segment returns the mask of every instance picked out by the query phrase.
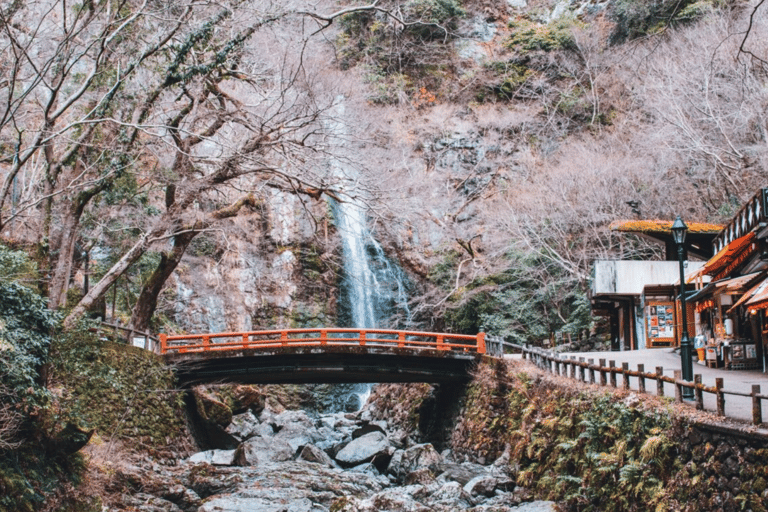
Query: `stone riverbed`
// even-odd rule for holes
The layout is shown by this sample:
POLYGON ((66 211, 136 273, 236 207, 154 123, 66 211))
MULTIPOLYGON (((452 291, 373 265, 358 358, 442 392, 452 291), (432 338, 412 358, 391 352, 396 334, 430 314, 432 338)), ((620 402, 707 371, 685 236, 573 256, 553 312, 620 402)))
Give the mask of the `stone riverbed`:
POLYGON ((365 411, 356 413, 310 414, 301 410, 278 413, 265 409, 257 416, 251 411, 235 416, 225 431, 238 442, 237 449, 203 451, 173 465, 153 463, 119 466, 120 479, 137 491, 123 496, 123 508, 104 511, 137 510, 144 512, 330 512, 408 512, 465 510, 495 512, 553 512, 555 508, 552 502, 531 501, 528 491, 515 485, 512 468, 507 465, 504 456, 488 466, 453 459, 449 450, 440 453, 430 444, 419 444, 400 431, 389 429, 387 423, 371 421, 365 411))

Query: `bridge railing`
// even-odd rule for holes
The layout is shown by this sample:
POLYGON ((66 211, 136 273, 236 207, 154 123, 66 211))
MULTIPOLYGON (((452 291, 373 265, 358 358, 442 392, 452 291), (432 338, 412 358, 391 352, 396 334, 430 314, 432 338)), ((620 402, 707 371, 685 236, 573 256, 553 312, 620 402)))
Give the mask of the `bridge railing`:
POLYGON ((335 345, 352 346, 370 346, 471 352, 486 354, 485 334, 469 335, 378 329, 322 328, 309 328, 305 329, 292 329, 206 334, 172 335, 159 334, 161 354, 203 352, 284 347, 303 347, 335 345))

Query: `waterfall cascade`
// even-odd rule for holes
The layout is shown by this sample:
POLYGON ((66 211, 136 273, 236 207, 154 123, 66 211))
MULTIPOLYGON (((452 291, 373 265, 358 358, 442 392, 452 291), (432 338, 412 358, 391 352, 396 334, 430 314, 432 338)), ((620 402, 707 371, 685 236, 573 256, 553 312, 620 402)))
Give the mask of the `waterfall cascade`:
MULTIPOLYGON (((367 219, 368 209, 358 188, 356 172, 337 159, 332 163, 334 173, 342 182, 343 200, 333 202, 335 221, 342 241, 343 257, 343 277, 340 289, 339 312, 339 326, 364 329, 408 327, 412 318, 407 301, 407 279, 401 268, 387 258, 381 246, 368 228, 367 219)), ((343 409, 354 408, 350 402, 355 401, 360 408, 370 393, 371 384, 350 386, 338 386, 339 402, 343 409), (350 393, 356 394, 356 399, 352 400, 350 393)), ((331 130, 338 135, 343 135, 346 130, 341 121, 335 121, 331 130)), ((343 99, 339 99, 337 110, 339 115, 343 114, 343 99)))
MULTIPOLYGON (((340 289, 339 312, 339 326, 364 329, 408 327, 411 318, 407 300, 407 289, 405 275, 401 268, 387 258, 381 246, 371 234, 366 223, 366 208, 358 200, 336 203, 334 210, 337 225, 342 241, 344 272, 340 289)), ((338 410, 357 410, 364 404, 370 394, 371 384, 357 384, 336 386, 336 398, 334 407, 338 410)))
POLYGON ((386 328, 407 327, 411 319, 407 299, 407 288, 404 272, 387 258, 381 246, 367 228, 365 207, 358 201, 354 200, 337 204, 335 209, 337 226, 342 240, 344 263, 344 274, 341 294, 340 321, 348 327, 361 328, 386 328))

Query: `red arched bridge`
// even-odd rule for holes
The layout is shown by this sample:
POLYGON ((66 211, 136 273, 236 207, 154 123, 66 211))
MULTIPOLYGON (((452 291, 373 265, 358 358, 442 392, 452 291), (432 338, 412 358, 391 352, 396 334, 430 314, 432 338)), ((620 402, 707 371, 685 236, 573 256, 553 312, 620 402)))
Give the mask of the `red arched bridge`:
POLYGON ((161 352, 168 363, 174 367, 180 384, 184 386, 210 382, 273 383, 445 382, 467 379, 472 368, 486 352, 485 334, 469 335, 376 329, 314 328, 310 329, 292 329, 231 333, 180 335, 160 335, 161 352))

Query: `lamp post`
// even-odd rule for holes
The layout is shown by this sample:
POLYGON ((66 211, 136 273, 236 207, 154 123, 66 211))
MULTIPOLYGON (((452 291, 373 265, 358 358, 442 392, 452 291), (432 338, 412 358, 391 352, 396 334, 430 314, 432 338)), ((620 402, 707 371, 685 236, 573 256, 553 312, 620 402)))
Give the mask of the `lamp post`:
MULTIPOLYGON (((688 228, 679 215, 678 215, 671 228, 672 233, 674 240, 678 247, 678 256, 680 275, 680 289, 682 320, 682 329, 680 345, 680 349, 682 372, 683 380, 690 382, 693 380, 692 355, 691 341, 689 338, 687 326, 687 316, 685 292, 684 259, 684 243, 688 228)), ((683 387, 683 398, 689 400, 693 399, 693 389, 688 387, 683 387)))

